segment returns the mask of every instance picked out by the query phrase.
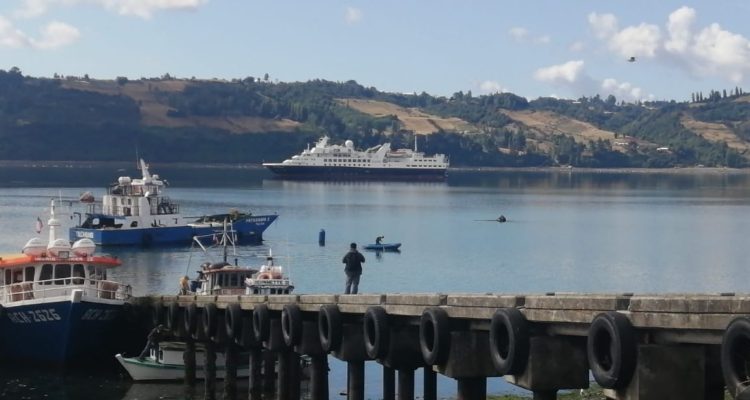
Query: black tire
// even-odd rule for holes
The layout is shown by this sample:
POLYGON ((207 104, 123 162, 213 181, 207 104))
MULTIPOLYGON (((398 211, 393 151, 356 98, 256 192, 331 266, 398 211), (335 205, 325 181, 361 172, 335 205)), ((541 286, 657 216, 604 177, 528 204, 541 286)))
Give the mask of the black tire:
POLYGON ((596 316, 592 322, 589 330, 587 344, 587 351, 589 366, 596 381, 601 387, 611 389, 623 389, 630 381, 636 366, 637 356, 637 346, 634 328, 626 316, 618 312, 610 311, 596 316))
POLYGON ((422 314, 420 320, 420 349, 426 365, 440 365, 445 363, 449 355, 450 347, 450 330, 449 326, 450 320, 445 310, 438 307, 426 308, 422 314))
POLYGON ((386 357, 388 353, 390 342, 390 333, 388 321, 388 315, 384 308, 377 306, 371 306, 365 312, 363 320, 363 326, 365 349, 369 357, 373 359, 382 359, 386 357))
POLYGON ((218 309, 215 303, 207 303, 204 307, 202 315, 202 327, 204 335, 207 339, 211 339, 215 337, 217 332, 217 319, 218 309))
POLYGON ((254 307, 253 314, 253 330, 255 338, 258 342, 262 342, 267 341, 270 335, 270 316, 268 308, 266 304, 260 304, 254 307))
POLYGON ((186 334, 195 339, 198 339, 197 325, 198 309, 196 303, 191 303, 186 307, 184 309, 183 323, 186 334))
POLYGON ((496 311, 491 320, 489 337, 490 357, 497 371, 502 375, 515 375, 520 374, 525 370, 529 352, 530 341, 528 323, 524 315, 517 308, 503 308, 496 311))
POLYGON ((240 305, 237 303, 233 303, 228 306, 225 312, 225 328, 228 339, 233 341, 238 344, 241 344, 242 336, 242 311, 240 305))
POLYGON ((175 302, 171 302, 167 307, 166 316, 166 327, 173 335, 177 335, 179 332, 179 316, 181 311, 179 303, 175 302))
POLYGON ((301 344, 303 324, 302 315, 299 305, 289 304, 283 307, 281 315, 281 326, 283 339, 287 346, 295 346, 301 344))
POLYGON ((151 316, 152 320, 152 327, 156 327, 161 324, 164 318, 164 311, 163 302, 159 301, 153 304, 151 316))
POLYGON ((318 323, 318 331, 322 349, 327 353, 339 350, 342 340, 342 318, 338 306, 334 305, 325 305, 320 308, 318 323))
POLYGON ((747 366, 750 366, 750 317, 738 317, 731 321, 723 334, 721 348, 721 367, 723 372, 724 380, 727 390, 733 398, 745 400, 750 398, 750 371, 747 366))

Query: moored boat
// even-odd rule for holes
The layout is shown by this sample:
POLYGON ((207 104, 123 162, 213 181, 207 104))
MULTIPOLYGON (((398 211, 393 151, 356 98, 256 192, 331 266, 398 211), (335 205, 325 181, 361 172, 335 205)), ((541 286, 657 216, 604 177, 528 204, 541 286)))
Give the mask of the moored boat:
POLYGON ((262 165, 283 178, 322 179, 351 178, 360 179, 445 180, 449 162, 447 156, 443 154, 428 156, 417 150, 415 135, 415 149, 391 149, 390 143, 386 143, 364 150, 355 150, 353 141, 347 140, 343 145, 330 145, 328 136, 324 136, 311 148, 306 149, 301 153, 279 163, 266 163, 262 165))
POLYGON ((114 257, 94 254, 96 247, 90 239, 80 239, 71 245, 68 240, 58 237, 60 222, 55 215, 55 204, 52 200, 48 223, 49 239, 47 244, 37 237, 28 241, 21 254, 0 256, 0 344, 0 359, 49 366, 63 366, 72 364, 87 363, 109 358, 123 343, 119 340, 123 334, 125 308, 131 296, 131 287, 107 278, 108 271, 122 264, 114 257))
POLYGON ((376 243, 372 244, 366 244, 364 247, 365 250, 386 251, 398 251, 401 245, 401 243, 381 243, 379 244, 376 243))
POLYGON ((100 245, 131 245, 144 246, 164 244, 190 243, 193 237, 211 234, 221 229, 225 220, 229 221, 238 241, 253 243, 261 242, 263 233, 276 219, 278 215, 256 215, 234 211, 228 213, 189 218, 182 216, 179 204, 165 195, 166 181, 161 179, 157 174, 151 174, 146 163, 141 158, 140 163, 143 178, 135 179, 125 176, 121 177, 107 189, 107 193, 103 196, 101 204, 96 204, 91 197, 87 197, 87 208, 84 220, 68 231, 70 240, 86 238, 100 245))

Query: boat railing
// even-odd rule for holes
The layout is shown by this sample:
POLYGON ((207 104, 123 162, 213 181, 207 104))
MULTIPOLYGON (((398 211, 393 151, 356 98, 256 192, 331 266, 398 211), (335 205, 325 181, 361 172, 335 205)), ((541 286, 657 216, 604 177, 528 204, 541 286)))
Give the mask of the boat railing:
POLYGON ((115 300, 126 300, 132 297, 132 287, 129 285, 124 285, 114 281, 94 279, 87 279, 80 277, 71 277, 67 278, 60 278, 30 282, 21 282, 8 285, 0 286, 0 297, 3 303, 9 303, 28 300, 51 298, 64 296, 68 296, 75 290, 82 290, 84 297, 115 300))
POLYGON ((161 197, 158 201, 154 201, 150 203, 151 215, 166 215, 179 214, 179 204, 173 202, 167 197, 161 197))

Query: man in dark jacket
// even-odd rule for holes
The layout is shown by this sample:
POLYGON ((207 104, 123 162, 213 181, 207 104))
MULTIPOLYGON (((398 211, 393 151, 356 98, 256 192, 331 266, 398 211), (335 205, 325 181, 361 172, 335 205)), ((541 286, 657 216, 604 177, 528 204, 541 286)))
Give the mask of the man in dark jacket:
POLYGON ((357 247, 356 243, 351 243, 349 252, 344 256, 342 262, 345 264, 346 282, 345 294, 357 294, 358 290, 358 286, 362 272, 362 265, 360 265, 366 261, 363 255, 357 251, 357 247))
POLYGON ((162 324, 160 324, 150 332, 147 337, 147 342, 146 346, 138 357, 139 360, 144 360, 149 354, 151 349, 158 349, 158 343, 165 339, 169 333, 162 324))

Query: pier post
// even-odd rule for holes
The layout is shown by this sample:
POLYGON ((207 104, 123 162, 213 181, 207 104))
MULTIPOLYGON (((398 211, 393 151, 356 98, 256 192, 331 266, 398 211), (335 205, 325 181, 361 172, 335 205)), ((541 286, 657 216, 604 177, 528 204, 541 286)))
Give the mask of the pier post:
POLYGON ((362 359, 361 361, 351 361, 347 362, 347 400, 364 400, 365 372, 365 363, 362 359))
POLYGON ((535 399, 555 399, 557 390, 566 389, 584 389, 589 387, 589 369, 585 338, 568 336, 532 336, 529 341, 529 353, 524 371, 517 375, 505 375, 505 380, 513 384, 532 391, 535 399))
POLYGON ((395 369, 383 365, 383 400, 395 400, 395 369))
POLYGON ((534 391, 533 394, 533 400, 556 400, 557 398, 557 390, 545 390, 543 391, 534 391))
POLYGON ((301 392, 301 359, 299 354, 293 351, 288 352, 289 365, 289 369, 288 373, 289 381, 289 391, 288 398, 291 400, 300 400, 301 392))
POLYGON ((238 347, 233 340, 228 340, 225 351, 225 370, 224 387, 223 400, 235 400, 237 397, 237 383, 238 353, 238 347))
POLYGON ((205 350, 204 373, 205 400, 215 400, 216 382, 216 356, 215 345, 212 340, 207 340, 205 343, 205 350))
POLYGON ((461 378, 457 379, 457 400, 486 400, 486 378, 482 377, 476 377, 474 378, 461 378))
POLYGON ((310 391, 312 400, 326 400, 329 398, 328 375, 328 364, 327 355, 315 355, 317 356, 312 356, 311 363, 310 391))
POLYGON ((261 348, 253 346, 249 350, 249 366, 248 383, 251 400, 260 399, 263 387, 262 374, 262 366, 263 356, 261 348))
POLYGON ((423 368, 423 400, 437 400, 437 375, 430 365, 423 368))
POLYGON ((183 353, 183 360, 185 367, 185 377, 184 375, 185 384, 189 386, 194 386, 196 382, 196 364, 195 343, 190 336, 186 336, 185 349, 183 353))
POLYGON ((414 369, 398 369, 398 400, 414 400, 414 369))
POLYGON ((282 349, 276 353, 278 358, 277 392, 277 400, 289 400, 290 387, 291 383, 290 370, 290 351, 287 349, 282 349))
POLYGON ((263 392, 268 393, 273 393, 275 389, 275 368, 276 360, 275 355, 272 351, 265 350, 263 353, 263 392))

